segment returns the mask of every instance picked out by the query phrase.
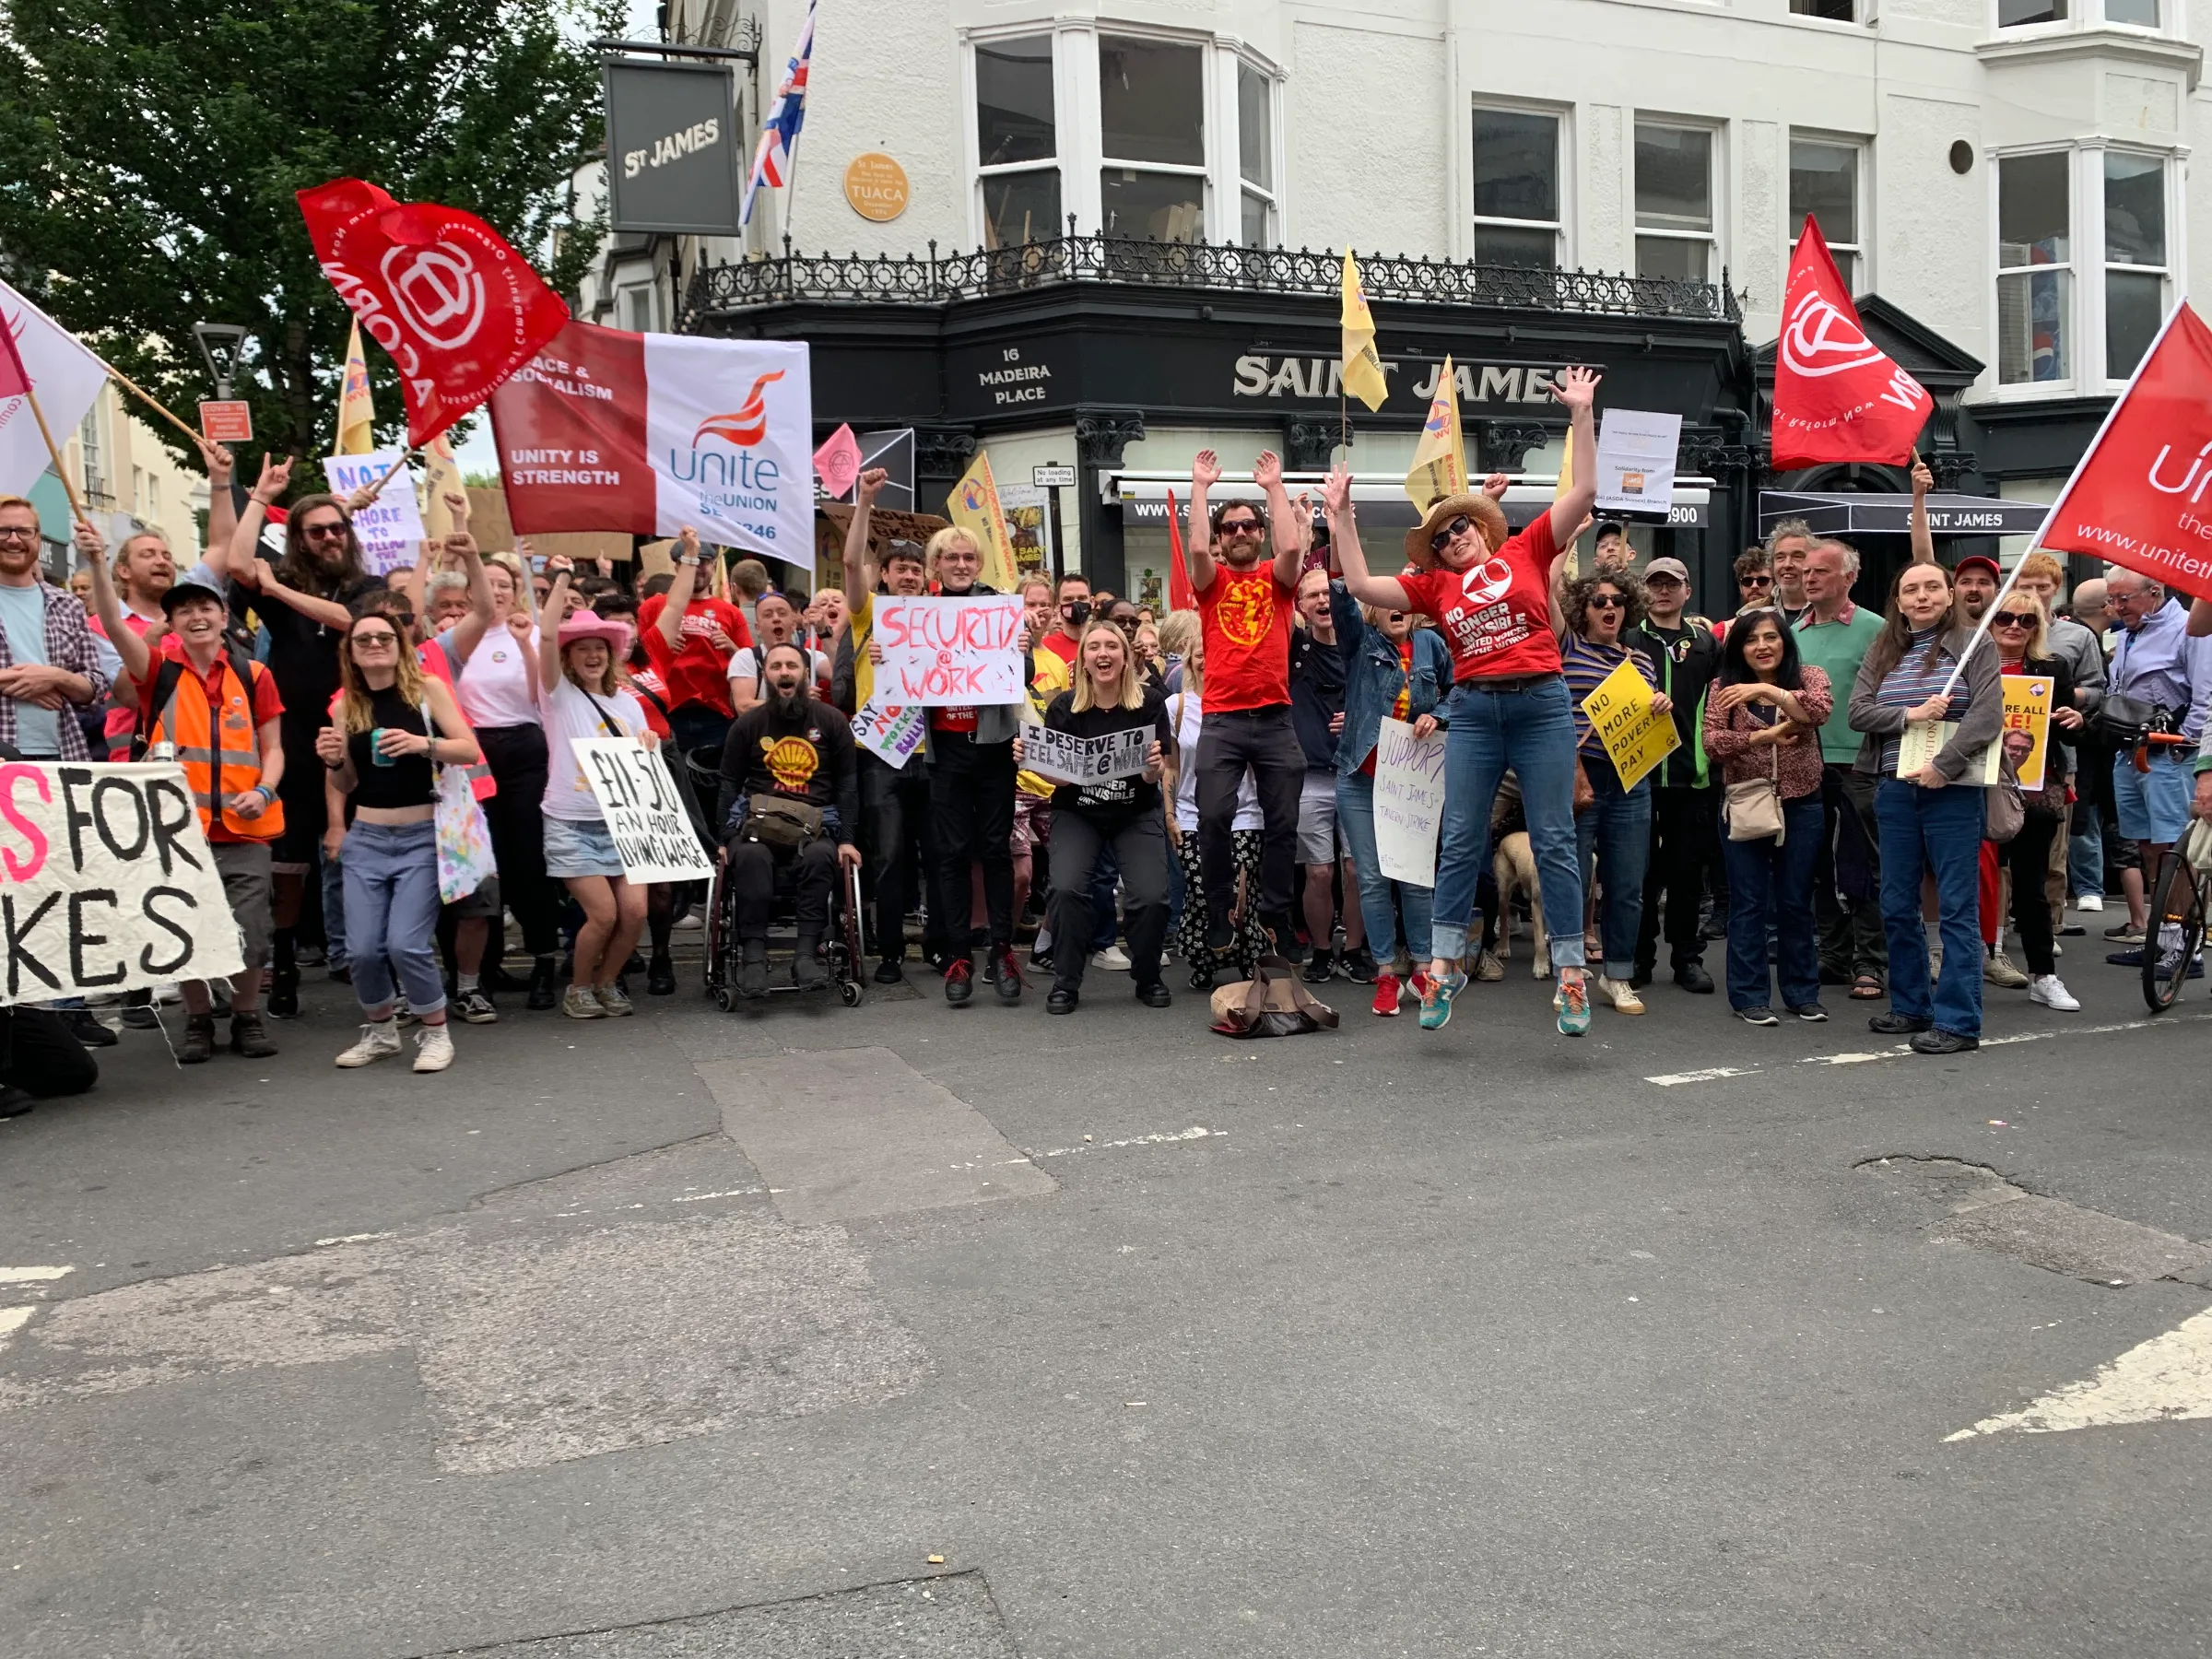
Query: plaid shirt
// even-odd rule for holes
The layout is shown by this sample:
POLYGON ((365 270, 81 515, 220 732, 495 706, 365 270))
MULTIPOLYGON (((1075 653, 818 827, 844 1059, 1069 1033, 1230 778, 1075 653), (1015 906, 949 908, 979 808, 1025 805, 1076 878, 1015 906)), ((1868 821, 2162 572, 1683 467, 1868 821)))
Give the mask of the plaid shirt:
MULTIPOLYGON (((47 665, 83 676, 91 687, 89 704, 102 700, 110 689, 110 682, 102 668, 83 606, 72 594, 41 581, 37 585, 43 600, 47 665)), ((65 705, 56 712, 60 759, 84 761, 91 759, 75 705, 65 705)), ((0 696, 0 744, 14 745, 18 737, 18 700, 0 696)), ((5 629, 0 628, 0 668, 14 666, 12 649, 5 629)))

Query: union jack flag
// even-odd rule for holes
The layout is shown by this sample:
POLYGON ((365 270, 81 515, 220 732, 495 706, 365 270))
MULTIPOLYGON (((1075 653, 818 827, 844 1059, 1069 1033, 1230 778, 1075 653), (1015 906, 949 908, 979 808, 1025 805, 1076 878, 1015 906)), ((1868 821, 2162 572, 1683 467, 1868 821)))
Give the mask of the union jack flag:
POLYGON ((787 182, 792 154, 804 120, 815 27, 815 3, 810 0, 803 29, 778 94, 766 117, 753 166, 747 180, 741 209, 741 224, 748 224, 757 195, 763 185, 778 189, 787 182))

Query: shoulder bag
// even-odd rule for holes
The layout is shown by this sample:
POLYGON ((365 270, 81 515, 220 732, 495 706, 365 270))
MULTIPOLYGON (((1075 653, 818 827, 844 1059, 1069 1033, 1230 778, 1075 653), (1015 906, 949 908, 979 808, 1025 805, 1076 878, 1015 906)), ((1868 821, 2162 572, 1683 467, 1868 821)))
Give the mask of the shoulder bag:
POLYGON ((1311 994, 1289 969, 1256 965, 1253 979, 1219 987, 1213 993, 1210 1005, 1215 1018, 1210 1029, 1218 1034, 1239 1039, 1277 1037, 1336 1029, 1337 1012, 1311 994))
MULTIPOLYGON (((476 795, 468 768, 443 764, 433 760, 435 839, 441 900, 453 904, 472 895, 498 873, 487 818, 476 795)), ((419 706, 426 731, 435 745, 439 731, 427 700, 419 706)))
POLYGON ((1771 839, 1779 846, 1784 841, 1786 823, 1779 785, 1779 747, 1770 744, 1770 777, 1726 783, 1723 809, 1729 840, 1738 841, 1771 839))

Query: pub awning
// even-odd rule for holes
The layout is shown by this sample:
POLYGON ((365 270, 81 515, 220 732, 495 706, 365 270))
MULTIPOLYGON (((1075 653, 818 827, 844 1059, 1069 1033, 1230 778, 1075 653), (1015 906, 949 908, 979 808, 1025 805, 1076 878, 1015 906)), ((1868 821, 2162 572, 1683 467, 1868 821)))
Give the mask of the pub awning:
MULTIPOLYGON (((1912 497, 1903 493, 1798 492, 1764 491, 1759 499, 1759 524, 1762 536, 1783 519, 1804 519, 1817 534, 1837 535, 1909 533, 1912 497)), ((1937 536, 2034 535, 2040 529, 2048 510, 2044 504, 1937 492, 1926 497, 1931 533, 1937 536)))
MULTIPOLYGON (((1168 491, 1173 491, 1180 511, 1188 512, 1189 474, 1132 470, 1107 477, 1107 500, 1122 506, 1124 525, 1166 524, 1168 491)), ((1353 499, 1362 528, 1406 530, 1420 523, 1400 476, 1353 475, 1353 499)), ((1665 513, 1597 513, 1599 519, 1616 515, 1627 522, 1669 525, 1676 528, 1701 528, 1709 524, 1712 479, 1701 477, 1677 479, 1671 508, 1665 513)), ((1501 503, 1511 527, 1523 528, 1548 509, 1557 487, 1554 477, 1523 476, 1510 484, 1501 503)), ((1263 492, 1248 477, 1227 477, 1208 493, 1213 503, 1231 499, 1259 500, 1263 492)), ((1285 484, 1291 497, 1309 493, 1318 507, 1324 477, 1320 474, 1286 474, 1285 484)))

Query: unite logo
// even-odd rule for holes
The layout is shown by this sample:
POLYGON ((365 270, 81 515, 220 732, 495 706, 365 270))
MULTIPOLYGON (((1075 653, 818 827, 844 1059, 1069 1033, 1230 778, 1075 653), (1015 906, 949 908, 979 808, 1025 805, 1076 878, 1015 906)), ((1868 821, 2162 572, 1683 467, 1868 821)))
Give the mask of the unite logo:
POLYGON ((695 449, 703 437, 714 436, 736 447, 749 447, 759 444, 765 436, 768 418, 763 392, 765 386, 782 378, 784 371, 775 371, 761 375, 756 379, 743 405, 735 412, 708 416, 699 426, 691 441, 695 449))
POLYGON ((2191 462, 2186 473, 2179 483, 2170 486, 2161 481, 2159 474, 2166 465, 2171 451, 2171 443, 2164 444, 2147 470, 2147 478, 2152 488, 2170 495, 2190 493, 2193 484, 2195 488, 2190 498, 2192 505, 2201 503, 2207 488, 2212 486, 2212 469, 2205 464, 2212 456, 2212 442, 2207 442, 2191 462))
POLYGON ((1815 290, 1806 294, 1793 308, 1781 338, 1781 348, 1793 371, 1816 378, 1843 372, 1879 361, 1883 354, 1834 302, 1815 290))
POLYGON ((468 251, 442 240, 429 246, 394 246, 384 253, 380 268, 394 309, 415 333, 434 349, 452 350, 465 345, 476 334, 486 317, 485 283, 468 251))

